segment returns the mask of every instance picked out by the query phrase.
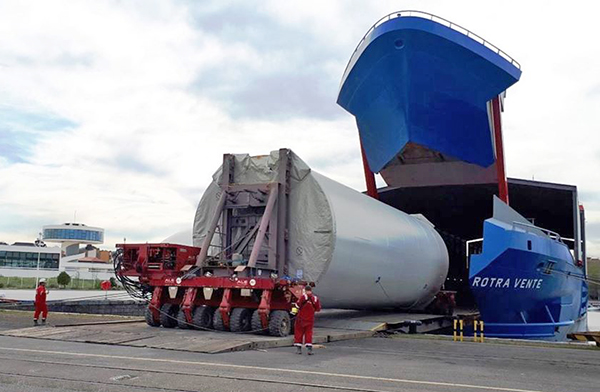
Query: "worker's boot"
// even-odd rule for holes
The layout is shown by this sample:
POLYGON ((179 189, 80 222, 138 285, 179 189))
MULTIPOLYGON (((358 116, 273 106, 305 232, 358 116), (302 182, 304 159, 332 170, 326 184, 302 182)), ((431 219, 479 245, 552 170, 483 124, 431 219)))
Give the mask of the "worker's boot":
POLYGON ((313 347, 311 346, 307 346, 308 355, 313 355, 313 347))
POLYGON ((300 346, 296 346, 296 354, 297 354, 301 355, 302 353, 302 347, 300 346))
POLYGON ((39 324, 38 325, 38 320, 34 319, 34 326, 38 326, 39 324))

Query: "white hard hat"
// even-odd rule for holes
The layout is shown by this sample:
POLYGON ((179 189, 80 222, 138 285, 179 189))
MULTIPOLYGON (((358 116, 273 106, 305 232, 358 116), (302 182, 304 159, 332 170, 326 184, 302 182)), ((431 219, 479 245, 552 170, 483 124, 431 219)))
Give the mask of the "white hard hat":
POLYGON ((41 278, 39 281, 39 283, 46 283, 46 279, 45 278, 41 278))

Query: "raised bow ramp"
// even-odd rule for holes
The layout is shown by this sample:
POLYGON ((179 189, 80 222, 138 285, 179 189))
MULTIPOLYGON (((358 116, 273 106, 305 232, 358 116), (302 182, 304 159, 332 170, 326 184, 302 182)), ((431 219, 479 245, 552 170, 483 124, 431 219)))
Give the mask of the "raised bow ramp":
POLYGON ((496 47, 469 31, 439 17, 415 11, 404 11, 388 15, 373 26, 361 41, 350 60, 343 77, 337 103, 356 117, 362 143, 371 172, 379 172, 410 143, 461 161, 487 168, 495 162, 492 128, 488 118, 488 101, 496 97, 519 80, 521 73, 519 64, 496 47))

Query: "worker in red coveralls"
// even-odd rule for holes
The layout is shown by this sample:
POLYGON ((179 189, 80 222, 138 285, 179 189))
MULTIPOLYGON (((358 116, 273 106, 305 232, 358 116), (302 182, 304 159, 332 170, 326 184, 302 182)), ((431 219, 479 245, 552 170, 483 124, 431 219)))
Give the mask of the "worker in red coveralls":
POLYGON ((309 355, 313 355, 312 346, 312 340, 315 312, 321 311, 321 305, 317 296, 312 294, 312 286, 306 286, 304 293, 296 305, 298 309, 297 316, 295 322, 295 333, 294 344, 297 348, 297 354, 302 354, 302 348, 303 338, 309 355))
POLYGON ((46 302, 46 297, 48 292, 46 289, 46 280, 42 278, 39 282, 38 286, 36 290, 34 320, 34 325, 38 325, 38 319, 41 312, 42 318, 42 324, 45 324, 48 313, 48 310, 46 302))

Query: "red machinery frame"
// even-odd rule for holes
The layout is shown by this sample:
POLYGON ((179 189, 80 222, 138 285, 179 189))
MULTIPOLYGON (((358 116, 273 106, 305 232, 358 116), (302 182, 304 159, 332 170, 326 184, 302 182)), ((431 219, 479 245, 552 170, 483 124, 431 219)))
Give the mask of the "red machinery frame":
POLYGON ((151 326, 212 328, 239 332, 251 330, 266 330, 275 335, 287 335, 291 326, 290 313, 294 303, 300 298, 307 282, 297 282, 287 278, 288 204, 291 163, 290 151, 282 148, 279 152, 279 165, 274 181, 251 185, 234 183, 235 155, 224 154, 218 201, 210 212, 211 216, 201 247, 194 247, 175 244, 117 244, 116 274, 123 283, 153 294, 146 313, 146 322, 151 326), (222 242, 216 255, 208 255, 217 231, 222 242), (243 227, 244 236, 234 238, 231 229, 235 224, 237 228, 243 227), (130 278, 137 277, 137 283, 130 278))
MULTIPOLYGON (((211 325, 198 325, 194 320, 194 310, 205 307, 212 312, 219 312, 222 325, 219 330, 234 330, 240 333, 239 328, 231 328, 231 316, 233 309, 240 308, 256 312, 260 321, 260 330, 270 330, 270 314, 275 311, 291 312, 294 303, 301 297, 306 282, 293 282, 287 279, 279 279, 275 277, 238 277, 234 268, 228 267, 223 269, 231 274, 227 276, 198 276, 182 279, 190 268, 194 266, 201 249, 195 247, 173 244, 144 244, 116 244, 122 259, 116 274, 129 277, 137 277, 141 285, 153 293, 147 310, 146 321, 153 326, 175 327, 175 323, 165 322, 169 317, 178 321, 178 325, 183 328, 209 329, 211 325), (166 309, 178 308, 178 314, 160 315, 165 312, 165 305, 170 305, 166 309), (168 255, 159 260, 152 258, 157 254, 168 255), (165 261, 173 263, 165 269, 165 261)), ((256 327, 256 321, 251 327, 256 327)))
MULTIPOLYGON (((222 325, 219 330, 235 330, 230 326, 232 310, 238 308, 257 312, 261 330, 270 330, 270 314, 275 311, 291 312, 293 305, 301 296, 307 282, 293 282, 287 279, 281 279, 274 277, 238 277, 234 268, 225 267, 230 276, 196 276, 182 279, 187 271, 196 264, 196 258, 201 252, 200 248, 180 245, 159 243, 147 244, 117 244, 122 258, 117 274, 129 277, 137 277, 141 285, 151 290, 152 296, 147 310, 146 319, 151 326, 173 327, 175 323, 165 322, 165 316, 176 319, 180 327, 196 327, 200 329, 210 328, 210 325, 198 325, 194 320, 194 310, 205 307, 214 312, 219 312, 222 325), (178 308, 178 314, 160 315, 165 312, 165 305, 178 308), (160 261, 152 258, 159 253, 164 255, 160 261), (165 261, 172 261, 170 268, 165 269, 165 261)), ((256 327, 256 321, 252 327, 256 327)))

